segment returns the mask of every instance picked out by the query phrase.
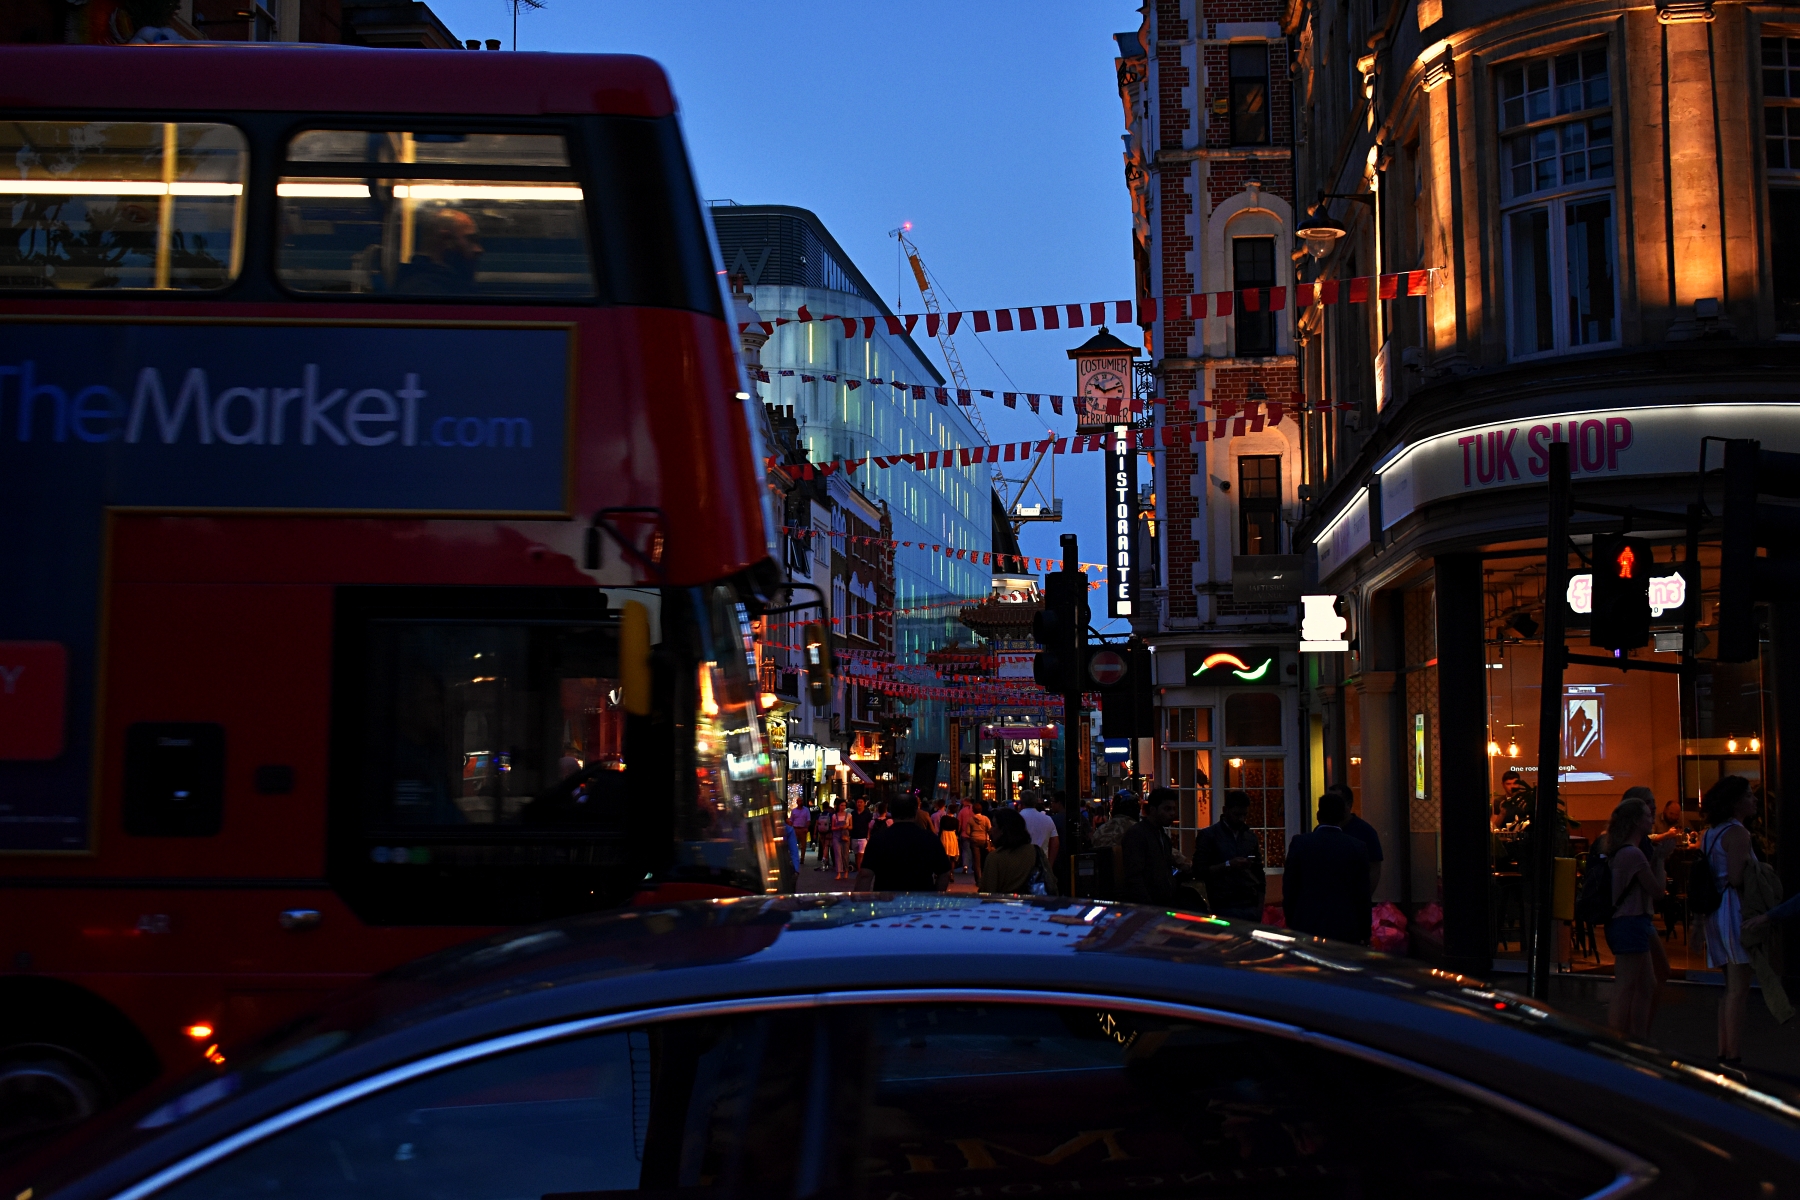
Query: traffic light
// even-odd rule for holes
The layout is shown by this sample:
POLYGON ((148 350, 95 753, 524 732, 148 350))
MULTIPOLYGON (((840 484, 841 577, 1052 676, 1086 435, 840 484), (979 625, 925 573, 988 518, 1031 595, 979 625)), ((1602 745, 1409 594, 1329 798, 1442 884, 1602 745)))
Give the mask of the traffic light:
POLYGON ((828 626, 823 622, 814 621, 804 625, 802 643, 809 700, 816 706, 826 705, 830 700, 833 663, 831 636, 828 626))
POLYGON ((1047 693, 1064 694, 1086 690, 1078 672, 1085 661, 1086 629, 1091 615, 1086 600, 1087 587, 1084 573, 1065 571, 1046 574, 1044 606, 1033 618, 1033 634, 1041 648, 1033 663, 1033 678, 1047 693))
POLYGON ((1651 544, 1641 539, 1616 535, 1594 537, 1593 548, 1590 631, 1590 643, 1611 650, 1626 650, 1646 646, 1650 640, 1651 607, 1649 600, 1649 582, 1654 562, 1651 544))
POLYGON ((1725 442, 1723 525, 1718 603, 1719 660, 1744 663, 1758 657, 1760 638, 1754 604, 1800 587, 1800 510, 1791 506, 1762 504, 1758 496, 1800 497, 1800 454, 1763 450, 1755 439, 1732 439, 1725 442), (1769 549, 1768 557, 1758 556, 1759 547, 1769 549))

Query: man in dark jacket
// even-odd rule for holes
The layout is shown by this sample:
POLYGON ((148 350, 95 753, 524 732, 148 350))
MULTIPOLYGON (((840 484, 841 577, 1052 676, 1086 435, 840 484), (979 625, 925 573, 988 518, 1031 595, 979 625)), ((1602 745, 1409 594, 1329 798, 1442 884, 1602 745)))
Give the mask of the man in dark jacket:
POLYGON ((1345 832, 1363 844, 1369 860, 1369 877, 1371 894, 1378 885, 1382 874, 1384 855, 1379 835, 1373 826, 1355 812, 1353 793, 1346 784, 1338 783, 1327 786, 1326 792, 1336 792, 1344 800, 1346 816, 1341 827, 1345 832))
POLYGON ((1371 913, 1368 857, 1363 844, 1340 828, 1348 810, 1340 793, 1328 792, 1319 799, 1317 828, 1294 838, 1288 848, 1283 881, 1284 905, 1287 926, 1298 932, 1366 945, 1371 938, 1371 913))
POLYGON ((1254 922, 1262 920, 1266 883, 1257 836, 1248 824, 1249 796, 1243 790, 1232 789, 1224 794, 1221 820, 1199 833, 1195 855, 1196 873, 1204 880, 1208 901, 1217 915, 1254 922))
POLYGON ((1158 788, 1149 793, 1146 816, 1126 832, 1120 842, 1123 861, 1119 890, 1122 898, 1131 902, 1169 906, 1177 901, 1177 884, 1173 873, 1175 863, 1166 828, 1176 822, 1178 813, 1178 798, 1174 789, 1158 788))
POLYGON ((925 829, 917 820, 919 800, 915 795, 901 795, 892 804, 893 826, 873 829, 853 885, 855 891, 945 891, 949 886, 953 864, 937 836, 925 829))

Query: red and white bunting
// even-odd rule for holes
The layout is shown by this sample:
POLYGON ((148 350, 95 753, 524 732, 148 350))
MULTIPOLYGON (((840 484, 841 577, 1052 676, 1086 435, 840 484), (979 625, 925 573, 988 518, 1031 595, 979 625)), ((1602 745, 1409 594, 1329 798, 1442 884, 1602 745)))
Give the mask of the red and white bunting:
MULTIPOLYGON (((923 320, 927 336, 936 337, 941 329, 953 336, 965 322, 977 333, 1069 329, 1106 324, 1109 311, 1114 325, 1147 325, 1161 319, 1230 317, 1239 312, 1271 312, 1286 309, 1290 288, 1283 286, 1122 301, 1085 302, 931 314, 864 316, 813 315, 803 304, 794 317, 758 323, 765 333, 787 323, 840 322, 844 338, 874 337, 878 328, 891 336, 911 335, 923 320)), ((1305 308, 1317 304, 1359 303, 1429 295, 1431 273, 1438 268, 1293 285, 1295 306, 1305 308)), ((741 332, 750 328, 745 322, 739 326, 741 332)))

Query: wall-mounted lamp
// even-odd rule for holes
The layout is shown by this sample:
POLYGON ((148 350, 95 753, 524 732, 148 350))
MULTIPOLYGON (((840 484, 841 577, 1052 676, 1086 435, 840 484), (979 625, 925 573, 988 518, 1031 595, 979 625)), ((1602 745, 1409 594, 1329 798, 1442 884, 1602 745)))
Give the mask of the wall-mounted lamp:
POLYGON ((1376 199, 1372 192, 1353 193, 1321 193, 1317 202, 1308 208, 1306 214, 1295 226, 1294 235, 1304 243, 1309 251, 1318 256, 1326 252, 1348 233, 1346 226, 1329 214, 1328 200, 1341 198, 1368 205, 1372 211, 1376 199))

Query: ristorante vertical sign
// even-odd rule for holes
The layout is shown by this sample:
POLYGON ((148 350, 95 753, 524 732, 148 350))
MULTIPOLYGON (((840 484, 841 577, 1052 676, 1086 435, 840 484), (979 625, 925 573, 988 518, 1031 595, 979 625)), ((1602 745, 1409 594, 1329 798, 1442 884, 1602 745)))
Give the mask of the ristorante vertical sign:
POLYGON ((1129 425, 1114 425, 1108 434, 1106 455, 1107 509, 1109 516, 1109 545, 1107 577, 1110 616, 1117 618, 1132 616, 1135 584, 1137 475, 1133 434, 1129 425))

